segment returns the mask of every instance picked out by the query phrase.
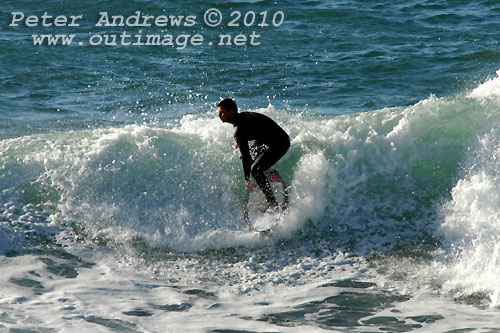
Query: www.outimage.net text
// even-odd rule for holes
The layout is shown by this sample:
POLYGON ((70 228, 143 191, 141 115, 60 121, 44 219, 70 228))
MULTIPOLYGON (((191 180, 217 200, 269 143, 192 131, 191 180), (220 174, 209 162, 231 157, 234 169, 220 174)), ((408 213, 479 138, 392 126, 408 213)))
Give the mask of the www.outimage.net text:
MULTIPOLYGON (((197 15, 151 15, 138 11, 131 15, 111 15, 106 12, 100 12, 99 17, 94 25, 95 29, 110 28, 123 28, 140 29, 135 32, 129 32, 125 30, 118 32, 112 32, 90 33, 90 37, 82 41, 75 41, 76 34, 66 34, 62 33, 52 34, 31 34, 33 45, 37 46, 48 45, 53 46, 57 45, 66 46, 76 45, 105 46, 170 46, 179 49, 183 49, 189 46, 213 45, 222 46, 257 46, 261 44, 260 40, 262 28, 276 28, 282 25, 284 21, 284 11, 269 12, 265 11, 258 12, 250 11, 243 13, 233 10, 227 18, 216 8, 210 8, 205 12, 201 21, 197 15), (194 27, 202 21, 206 27, 212 28, 220 26, 225 27, 236 27, 260 29, 245 33, 221 33, 214 39, 208 41, 202 33, 188 33, 184 32, 177 34, 169 33, 167 29, 190 28, 194 27), (143 32, 149 28, 161 28, 161 33, 143 32)), ((11 12, 10 27, 44 28, 79 28, 85 15, 52 15, 46 12, 41 15, 26 15, 22 12, 11 12)))

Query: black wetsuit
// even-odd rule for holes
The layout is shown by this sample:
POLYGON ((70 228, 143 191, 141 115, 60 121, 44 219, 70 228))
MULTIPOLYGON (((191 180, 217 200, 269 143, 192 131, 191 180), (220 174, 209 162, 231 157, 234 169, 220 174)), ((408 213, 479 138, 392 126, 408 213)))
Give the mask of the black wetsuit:
POLYGON ((271 203, 276 201, 268 180, 264 172, 277 162, 287 151, 290 146, 290 140, 288 134, 275 122, 270 118, 262 114, 253 112, 242 112, 236 114, 232 122, 235 128, 234 137, 240 149, 245 178, 247 181, 251 174, 266 197, 266 200, 271 203), (256 140, 250 149, 248 141, 256 140))

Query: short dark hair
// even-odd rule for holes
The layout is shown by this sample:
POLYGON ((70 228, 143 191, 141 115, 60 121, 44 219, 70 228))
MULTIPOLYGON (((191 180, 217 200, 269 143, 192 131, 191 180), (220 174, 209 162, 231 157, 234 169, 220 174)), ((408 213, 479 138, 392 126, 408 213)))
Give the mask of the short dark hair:
POLYGON ((238 112, 238 109, 236 104, 234 100, 230 98, 226 98, 219 102, 220 103, 216 106, 223 108, 221 109, 229 110, 233 109, 236 112, 238 112))

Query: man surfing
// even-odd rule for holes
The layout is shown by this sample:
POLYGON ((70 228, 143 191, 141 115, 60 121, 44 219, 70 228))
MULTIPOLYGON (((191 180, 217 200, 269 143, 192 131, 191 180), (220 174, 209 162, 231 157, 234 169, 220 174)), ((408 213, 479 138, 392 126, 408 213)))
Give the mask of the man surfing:
POLYGON ((278 203, 274 195, 269 182, 265 174, 266 171, 285 155, 290 146, 290 140, 288 135, 277 123, 267 116, 256 112, 242 112, 238 113, 238 109, 234 100, 227 98, 221 101, 218 105, 218 115, 222 122, 231 123, 235 129, 234 136, 236 143, 236 147, 240 149, 245 179, 245 184, 249 192, 252 191, 253 187, 249 176, 253 176, 257 184, 264 194, 266 198, 267 203, 262 212, 263 213, 271 208, 274 209, 278 207, 278 203), (254 140, 252 147, 250 148, 248 142, 254 140), (255 155, 252 159, 251 152, 255 155))

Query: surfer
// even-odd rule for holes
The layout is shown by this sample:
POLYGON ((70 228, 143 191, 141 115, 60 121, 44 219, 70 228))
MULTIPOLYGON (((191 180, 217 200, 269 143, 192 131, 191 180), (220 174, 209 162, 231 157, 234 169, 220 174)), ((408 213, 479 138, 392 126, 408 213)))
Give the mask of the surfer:
POLYGON ((238 109, 234 100, 227 98, 221 101, 218 105, 218 115, 222 122, 231 123, 235 129, 234 136, 236 143, 236 147, 240 149, 245 179, 245 184, 249 192, 254 190, 250 178, 252 175, 258 186, 265 195, 267 203, 262 212, 266 211, 270 208, 277 208, 278 204, 265 173, 266 171, 285 155, 290 146, 290 140, 288 134, 273 120, 267 116, 260 113, 252 112, 242 112, 238 113, 238 109), (248 141, 255 140, 251 147, 249 147, 248 141))

